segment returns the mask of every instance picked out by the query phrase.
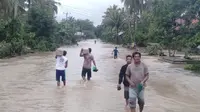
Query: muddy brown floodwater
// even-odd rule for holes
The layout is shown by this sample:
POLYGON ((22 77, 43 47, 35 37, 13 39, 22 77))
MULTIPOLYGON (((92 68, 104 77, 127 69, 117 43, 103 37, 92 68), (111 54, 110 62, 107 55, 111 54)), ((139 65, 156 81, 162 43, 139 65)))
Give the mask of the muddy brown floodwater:
MULTIPOLYGON (((124 48, 119 48, 120 56, 118 59, 114 60, 112 57, 111 52, 114 46, 97 41, 97 44, 94 44, 94 40, 89 40, 79 43, 79 46, 62 47, 68 51, 69 67, 66 71, 67 77, 67 87, 63 88, 57 88, 55 80, 55 72, 54 68, 55 64, 55 58, 54 53, 44 53, 32 54, 9 59, 0 60, 0 112, 128 112, 124 105, 125 105, 123 97, 123 91, 117 91, 116 87, 118 79, 119 68, 125 63, 124 57, 131 52, 124 48), (99 71, 93 74, 92 80, 89 82, 83 83, 80 76, 83 59, 79 57, 79 52, 82 47, 89 47, 93 48, 93 53, 95 57, 99 71)), ((200 112, 200 77, 196 76, 196 75, 177 66, 162 62, 157 61, 156 57, 143 56, 143 61, 148 65, 150 73, 150 78, 147 84, 145 94, 146 100, 146 104, 144 112, 200 112)))

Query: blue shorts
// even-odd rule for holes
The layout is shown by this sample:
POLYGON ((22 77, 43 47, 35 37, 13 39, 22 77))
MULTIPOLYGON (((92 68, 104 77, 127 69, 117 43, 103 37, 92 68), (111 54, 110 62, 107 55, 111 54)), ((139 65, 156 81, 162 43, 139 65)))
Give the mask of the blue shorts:
POLYGON ((117 54, 114 54, 114 59, 115 59, 119 56, 117 54))
POLYGON ((62 82, 63 81, 67 80, 65 78, 65 70, 56 70, 56 81, 60 82, 60 77, 62 78, 62 82))

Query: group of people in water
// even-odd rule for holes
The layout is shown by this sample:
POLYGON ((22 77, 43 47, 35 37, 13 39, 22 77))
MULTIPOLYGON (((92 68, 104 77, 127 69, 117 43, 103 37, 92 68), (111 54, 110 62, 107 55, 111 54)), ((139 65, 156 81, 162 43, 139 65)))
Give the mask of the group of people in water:
MULTIPOLYGON (((144 107, 144 89, 146 85, 146 83, 149 78, 149 74, 147 66, 142 62, 141 61, 141 53, 137 51, 131 55, 127 55, 126 58, 126 64, 122 66, 119 74, 119 78, 117 88, 117 90, 121 90, 121 84, 123 81, 124 89, 124 97, 126 102, 126 106, 129 106, 131 110, 131 112, 136 112, 136 101, 138 101, 140 112, 142 112, 144 107)), ((92 62, 96 69, 97 69, 95 60, 93 55, 92 54, 92 49, 90 48, 86 49, 81 49, 80 53, 80 57, 83 57, 84 59, 81 76, 84 81, 89 80, 87 81, 91 80, 92 74, 92 69, 91 71, 92 66, 92 62)), ((67 52, 65 51, 63 51, 63 55, 57 56, 56 57, 56 76, 57 86, 60 86, 60 76, 63 83, 64 87, 66 85, 65 70, 68 66, 68 60, 66 57, 67 52)), ((118 56, 119 51, 118 50, 116 46, 112 53, 114 57, 115 60, 118 56)))

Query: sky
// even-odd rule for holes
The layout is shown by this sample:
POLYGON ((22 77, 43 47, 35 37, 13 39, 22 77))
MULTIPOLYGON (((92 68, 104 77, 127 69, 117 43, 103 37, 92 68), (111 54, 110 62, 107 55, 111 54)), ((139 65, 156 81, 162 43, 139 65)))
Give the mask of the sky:
POLYGON ((68 13, 68 16, 72 16, 76 18, 77 19, 87 19, 91 20, 94 24, 96 26, 100 24, 101 24, 102 18, 102 17, 104 13, 108 7, 114 4, 120 6, 118 7, 122 7, 123 5, 121 2, 121 0, 56 0, 61 3, 61 6, 59 6, 59 10, 57 16, 57 20, 59 21, 66 17, 66 13, 68 13))

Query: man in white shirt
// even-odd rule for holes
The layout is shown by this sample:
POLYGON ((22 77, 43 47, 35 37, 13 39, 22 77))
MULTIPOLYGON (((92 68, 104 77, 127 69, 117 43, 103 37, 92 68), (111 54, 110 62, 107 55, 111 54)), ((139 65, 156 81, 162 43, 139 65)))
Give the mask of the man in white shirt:
POLYGON ((68 59, 65 57, 67 53, 66 51, 63 51, 63 56, 56 56, 56 76, 57 86, 60 86, 60 76, 62 79, 64 87, 66 85, 65 70, 67 68, 68 64, 68 59))

